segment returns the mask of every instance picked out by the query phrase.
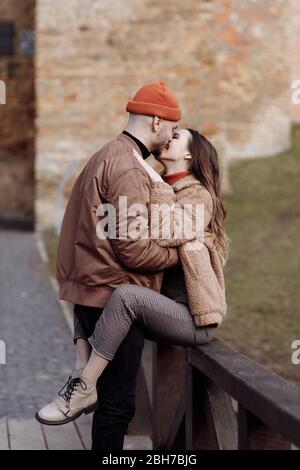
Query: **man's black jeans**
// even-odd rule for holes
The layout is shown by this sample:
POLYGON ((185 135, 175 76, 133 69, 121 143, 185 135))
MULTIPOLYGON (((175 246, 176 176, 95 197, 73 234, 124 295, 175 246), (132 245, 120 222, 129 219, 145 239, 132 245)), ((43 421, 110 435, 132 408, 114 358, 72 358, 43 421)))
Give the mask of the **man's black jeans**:
MULTIPOLYGON (((97 386, 99 404, 98 409, 94 412, 92 430, 92 450, 122 450, 125 436, 129 424, 135 414, 136 384, 139 369, 144 345, 144 332, 142 326, 134 321, 126 337, 121 344, 114 358, 107 366, 98 381, 97 386)), ((97 321, 102 313, 103 309, 94 307, 89 307, 76 304, 74 310, 82 325, 86 333, 87 337, 91 336, 97 321)))

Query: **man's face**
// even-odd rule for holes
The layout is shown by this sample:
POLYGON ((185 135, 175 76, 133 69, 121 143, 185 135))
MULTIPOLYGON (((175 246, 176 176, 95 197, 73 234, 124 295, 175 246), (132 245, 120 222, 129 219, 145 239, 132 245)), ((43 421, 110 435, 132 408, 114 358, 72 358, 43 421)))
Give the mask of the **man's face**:
POLYGON ((164 146, 168 145, 168 143, 172 140, 173 136, 173 135, 176 131, 178 127, 178 122, 163 120, 162 118, 160 121, 159 128, 157 129, 156 136, 156 144, 153 153, 157 155, 158 154, 160 153, 164 146))

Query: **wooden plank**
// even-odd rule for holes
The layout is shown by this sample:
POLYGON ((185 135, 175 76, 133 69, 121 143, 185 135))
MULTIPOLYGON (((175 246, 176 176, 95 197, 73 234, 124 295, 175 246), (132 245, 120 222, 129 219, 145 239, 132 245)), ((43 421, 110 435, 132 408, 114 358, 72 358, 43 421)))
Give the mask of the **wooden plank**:
POLYGON ((42 425, 48 449, 51 450, 83 450, 84 448, 83 444, 75 426, 73 421, 64 425, 58 426, 50 426, 42 425))
POLYGON ((186 365, 185 380, 185 450, 193 450, 193 421, 194 417, 193 396, 193 367, 187 361, 186 365))
POLYGON ((247 450, 249 446, 248 445, 248 429, 247 410, 240 404, 238 404, 238 450, 247 450))
POLYGON ((141 362, 139 370, 137 377, 136 386, 135 415, 133 419, 129 424, 128 429, 128 434, 133 435, 147 435, 151 434, 152 430, 152 405, 150 399, 148 388, 145 376, 144 367, 143 363, 141 362))
POLYGON ((183 449, 185 445, 185 395, 183 391, 178 404, 177 409, 174 416, 172 424, 171 423, 169 434, 165 446, 165 450, 170 450, 183 449))
POLYGON ((225 345, 215 337, 209 344, 188 349, 188 361, 240 403, 269 427, 282 434, 282 436, 300 447, 300 388, 257 363, 225 345))
POLYGON ((0 450, 9 450, 9 443, 7 429, 7 421, 5 417, 4 418, 0 418, 0 450))
POLYGON ((214 384, 213 382, 206 378, 205 410, 206 418, 208 422, 208 425, 213 435, 213 439, 216 443, 219 450, 237 450, 238 446, 237 421, 231 398, 228 394, 214 384))
POLYGON ((186 377, 185 418, 186 440, 186 450, 216 450, 218 446, 214 435, 209 427, 205 410, 206 396, 206 377, 201 374, 200 372, 189 365, 187 369, 186 377))
POLYGON ((282 438, 280 434, 275 432, 263 423, 256 417, 254 416, 241 405, 239 405, 238 417, 239 431, 239 444, 238 446, 239 450, 291 450, 291 443, 282 438))
POLYGON ((8 418, 8 430, 10 442, 10 448, 13 450, 46 450, 46 444, 43 435, 42 428, 40 424, 37 420, 33 419, 26 419, 8 418))
POLYGON ((153 431, 152 435, 153 447, 156 451, 164 447, 169 435, 170 427, 174 418, 174 411, 177 407, 184 387, 185 377, 185 365, 184 348, 180 347, 175 347, 164 344, 155 344, 153 351, 153 431))

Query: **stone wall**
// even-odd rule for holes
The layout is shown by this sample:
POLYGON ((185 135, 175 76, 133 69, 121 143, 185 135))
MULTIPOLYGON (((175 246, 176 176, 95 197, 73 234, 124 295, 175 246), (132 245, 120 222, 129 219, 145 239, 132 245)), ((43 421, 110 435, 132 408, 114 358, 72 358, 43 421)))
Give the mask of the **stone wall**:
POLYGON ((12 56, 0 56, 0 79, 5 82, 7 91, 6 104, 0 106, 0 186, 1 190, 0 205, 0 218, 11 218, 32 221, 34 217, 34 201, 35 195, 34 186, 35 134, 34 121, 35 113, 34 90, 34 61, 32 56, 24 55, 21 49, 21 44, 22 31, 34 31, 34 0, 0 0, 0 21, 13 21, 15 26, 14 48, 16 53, 12 56))
POLYGON ((160 78, 166 79, 177 93, 183 109, 182 124, 196 127, 213 139, 224 159, 272 155, 287 148, 290 144, 289 91, 288 65, 285 52, 288 44, 288 2, 280 0, 249 1, 223 0, 214 1, 174 0, 166 2, 155 0, 129 0, 125 3, 120 0, 67 0, 62 9, 60 0, 39 0, 37 6, 37 56, 36 60, 38 107, 37 161, 36 166, 38 185, 37 192, 37 213, 39 224, 52 224, 55 216, 54 204, 58 183, 73 160, 84 161, 104 143, 122 130, 127 118, 124 108, 128 100, 141 84, 160 78))

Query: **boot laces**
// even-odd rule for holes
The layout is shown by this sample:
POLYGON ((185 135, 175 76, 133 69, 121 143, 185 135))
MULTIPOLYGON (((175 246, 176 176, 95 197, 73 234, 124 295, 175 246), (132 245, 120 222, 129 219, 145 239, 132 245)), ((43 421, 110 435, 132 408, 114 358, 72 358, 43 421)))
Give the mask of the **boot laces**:
POLYGON ((68 380, 58 393, 58 395, 64 399, 68 405, 70 401, 73 394, 74 394, 75 390, 78 386, 80 386, 82 390, 87 390, 87 384, 79 377, 72 378, 72 376, 70 376, 68 380), (67 389, 64 391, 62 390, 67 389))

